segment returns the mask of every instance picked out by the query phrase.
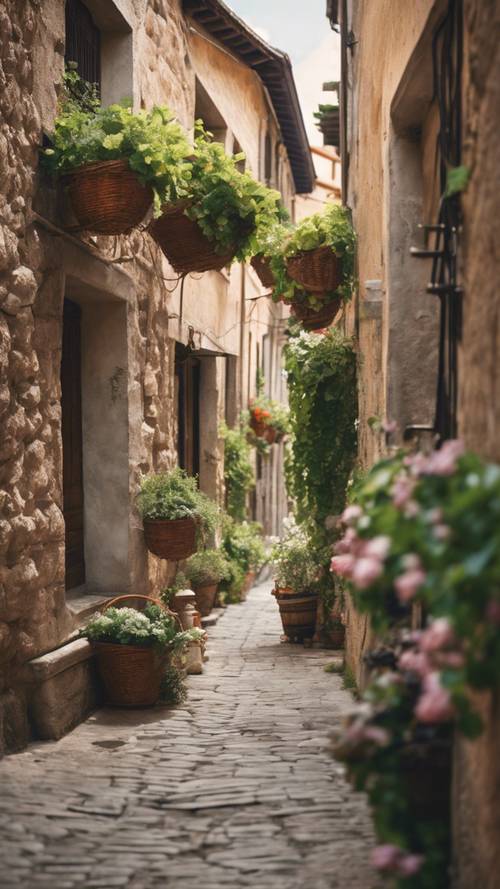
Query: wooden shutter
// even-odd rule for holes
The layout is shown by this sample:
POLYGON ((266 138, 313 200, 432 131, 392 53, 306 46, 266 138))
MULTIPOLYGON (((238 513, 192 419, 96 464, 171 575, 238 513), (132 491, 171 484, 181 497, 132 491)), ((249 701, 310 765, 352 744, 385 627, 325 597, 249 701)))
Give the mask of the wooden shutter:
POLYGON ((91 83, 96 83, 100 88, 101 82, 100 49, 100 33, 94 22, 88 8, 79 0, 66 0, 65 14, 66 24, 66 38, 65 59, 66 63, 72 61, 77 63, 79 75, 85 80, 91 83))

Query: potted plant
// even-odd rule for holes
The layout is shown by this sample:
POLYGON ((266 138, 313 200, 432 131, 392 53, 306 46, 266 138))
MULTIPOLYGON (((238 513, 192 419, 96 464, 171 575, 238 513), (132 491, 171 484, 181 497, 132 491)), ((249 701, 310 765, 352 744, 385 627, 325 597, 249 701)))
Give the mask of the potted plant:
POLYGON ((264 438, 270 444, 282 439, 289 430, 288 415, 288 409, 283 405, 271 399, 262 393, 260 393, 250 401, 249 408, 251 429, 258 438, 264 438))
POLYGON ((179 274, 217 270, 237 259, 243 261, 255 251, 255 240, 260 229, 268 227, 276 217, 280 194, 259 183, 247 172, 240 172, 237 165, 244 157, 243 153, 228 157, 220 143, 210 141, 210 134, 197 122, 195 143, 191 155, 190 178, 186 188, 180 188, 174 203, 163 208, 162 215, 151 224, 149 230, 173 267, 179 274))
POLYGON ((318 603, 318 584, 322 567, 317 564, 311 542, 304 530, 292 524, 281 541, 273 546, 271 557, 274 571, 275 587, 272 594, 277 598, 284 633, 289 639, 301 641, 305 638, 314 636, 318 603))
POLYGON ((251 258, 251 264, 258 276, 263 286, 269 288, 274 288, 275 280, 271 264, 271 257, 280 250, 283 243, 291 233, 290 225, 284 224, 285 220, 288 215, 283 209, 280 214, 283 221, 276 221, 268 228, 261 227, 257 239, 258 252, 251 258))
POLYGON ((238 601, 244 600, 248 591, 252 585, 256 574, 266 560, 266 551, 263 539, 261 526, 255 522, 246 522, 237 523, 227 517, 224 526, 222 548, 230 563, 232 574, 228 583, 223 586, 233 600, 238 601))
POLYGON ((229 567, 227 559, 221 550, 207 549, 196 553, 186 562, 185 572, 195 594, 197 610, 201 613, 202 617, 209 615, 215 603, 218 585, 221 581, 229 577, 229 567))
POLYGON ((186 558, 196 551, 199 542, 215 531, 218 522, 219 512, 217 505, 198 489, 196 478, 187 475, 186 471, 176 468, 168 472, 152 473, 142 479, 137 501, 139 510, 142 516, 146 543, 149 550, 160 558, 178 561, 186 558))
POLYGON ((354 266, 355 236, 345 208, 331 203, 324 211, 305 218, 293 231, 273 256, 271 263, 275 280, 274 299, 283 299, 291 305, 292 312, 307 330, 321 329, 330 325, 342 304, 350 299, 354 283, 354 266))
POLYGON ((102 108, 94 88, 80 79, 74 70, 68 70, 65 76, 63 97, 55 123, 51 146, 43 150, 44 165, 51 172, 62 177, 67 187, 73 211, 81 227, 98 234, 111 235, 124 234, 140 223, 154 202, 157 210, 183 189, 190 169, 188 158, 192 150, 183 131, 167 107, 159 106, 133 113, 131 105, 125 102, 102 108))
POLYGON ((104 612, 94 615, 85 628, 81 630, 81 635, 90 641, 97 657, 99 671, 109 702, 116 706, 131 707, 151 706, 159 700, 162 677, 170 656, 182 650, 194 636, 192 631, 179 632, 176 617, 157 602, 149 597, 136 595, 128 595, 112 600, 104 612), (133 602, 147 606, 142 610, 127 606, 125 602, 133 602))

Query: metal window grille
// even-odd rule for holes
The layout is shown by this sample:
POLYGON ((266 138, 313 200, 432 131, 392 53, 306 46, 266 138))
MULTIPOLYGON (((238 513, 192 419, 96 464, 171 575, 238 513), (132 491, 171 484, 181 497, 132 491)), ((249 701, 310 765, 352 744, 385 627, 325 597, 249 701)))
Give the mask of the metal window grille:
POLYGON ((97 84, 100 89, 101 84, 100 45, 100 33, 94 22, 88 8, 79 0, 66 0, 65 14, 66 26, 66 39, 65 62, 76 62, 79 75, 88 82, 97 84))

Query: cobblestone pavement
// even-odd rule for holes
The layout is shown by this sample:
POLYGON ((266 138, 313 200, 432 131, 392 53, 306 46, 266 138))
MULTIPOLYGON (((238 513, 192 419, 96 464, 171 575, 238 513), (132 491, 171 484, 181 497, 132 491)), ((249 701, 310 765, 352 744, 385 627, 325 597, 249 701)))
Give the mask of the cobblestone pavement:
POLYGON ((332 660, 332 653, 279 643, 280 618, 268 584, 254 589, 245 605, 231 606, 209 636, 209 660, 204 674, 189 679, 189 699, 184 707, 173 710, 158 708, 147 712, 102 710, 61 741, 40 743, 0 763, 1 886, 5 889, 49 887, 56 889, 86 889, 172 887, 180 889, 236 889, 250 885, 259 889, 369 889, 373 882, 367 861, 373 836, 364 798, 353 793, 324 747, 329 729, 351 702, 337 675, 324 673, 323 666, 332 660))

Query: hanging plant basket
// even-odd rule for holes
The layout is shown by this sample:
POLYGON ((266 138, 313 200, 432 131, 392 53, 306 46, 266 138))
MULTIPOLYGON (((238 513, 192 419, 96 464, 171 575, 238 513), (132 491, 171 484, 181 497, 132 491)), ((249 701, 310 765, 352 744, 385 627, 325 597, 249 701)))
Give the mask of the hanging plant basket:
POLYGON ((331 301, 324 304, 321 308, 317 310, 304 303, 293 303, 291 307, 291 312, 301 323, 305 330, 312 331, 328 327, 333 321, 341 306, 342 302, 341 297, 336 297, 331 301))
POLYGON ((172 561, 179 561, 187 558, 197 550, 196 534, 197 526, 195 520, 189 517, 175 520, 144 519, 143 523, 146 546, 152 553, 160 558, 172 561))
POLYGON ((287 271, 290 277, 306 290, 313 293, 323 293, 335 291, 339 286, 342 280, 341 262, 330 246, 322 246, 309 251, 301 251, 287 259, 287 271))
MULTIPOLYGON (((100 676, 105 690, 107 701, 114 706, 127 707, 145 707, 154 705, 159 700, 161 681, 169 657, 168 652, 159 652, 153 647, 94 641, 91 644, 96 656, 100 676)), ((107 604, 106 608, 129 605, 134 608, 140 605, 153 604, 157 605, 167 612, 169 611, 160 601, 146 596, 132 594, 115 598, 107 604)))
POLYGON ((174 269, 178 274, 199 273, 211 270, 219 270, 232 262, 237 247, 232 247, 222 252, 217 252, 214 244, 206 237, 197 223, 189 218, 184 212, 189 203, 184 201, 163 208, 161 216, 150 224, 148 231, 154 239, 174 269))
POLYGON ((201 614, 202 617, 207 617, 211 612, 215 604, 216 596, 217 596, 218 584, 203 584, 195 588, 196 604, 197 611, 201 614))
POLYGON ((142 222, 153 202, 153 193, 151 188, 141 184, 135 172, 131 170, 126 160, 110 160, 84 166, 65 176, 72 208, 80 226, 84 229, 102 235, 124 235, 142 222))
POLYGON ((264 420, 258 420, 254 414, 251 414, 249 424, 255 435, 260 438, 264 437, 268 427, 264 420))
POLYGON ((268 425, 265 428, 263 435, 264 439, 270 444, 275 443, 277 436, 277 430, 273 426, 268 425))
POLYGON ((318 596, 291 593, 287 590, 277 588, 271 592, 277 598, 284 634, 291 640, 301 641, 306 638, 310 638, 315 634, 318 600, 318 596))
POLYGON ((270 258, 261 253, 260 253, 251 258, 251 264, 258 276, 263 286, 267 288, 271 288, 274 287, 275 281, 273 273, 270 264, 270 258))

